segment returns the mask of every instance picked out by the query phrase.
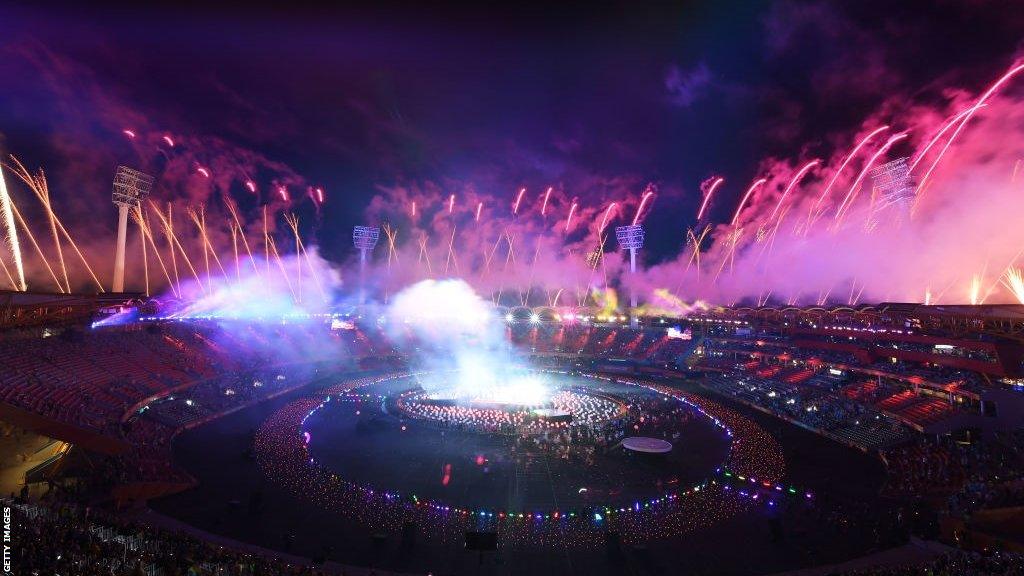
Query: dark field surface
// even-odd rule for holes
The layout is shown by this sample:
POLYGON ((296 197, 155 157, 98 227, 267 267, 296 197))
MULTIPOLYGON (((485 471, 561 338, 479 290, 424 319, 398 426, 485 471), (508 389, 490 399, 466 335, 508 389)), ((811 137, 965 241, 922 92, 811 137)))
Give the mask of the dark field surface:
MULTIPOLYGON (((375 533, 359 522, 322 509, 291 494, 263 475, 250 452, 253 434, 264 419, 301 393, 246 409, 181 435, 175 443, 175 459, 201 482, 197 488, 153 503, 154 509, 215 534, 274 549, 356 565, 420 574, 707 574, 738 575, 759 574, 848 559, 873 549, 872 529, 854 521, 836 524, 817 521, 834 505, 884 508, 875 496, 884 476, 877 460, 745 407, 729 404, 769 430, 782 443, 787 461, 786 482, 816 491, 814 509, 769 510, 757 507, 708 528, 677 537, 660 538, 618 549, 499 546, 499 552, 481 554, 465 551, 461 542, 442 544, 421 536, 413 546, 403 545, 400 533, 375 533), (263 503, 255 513, 248 505, 255 492, 263 503)), ((341 476, 388 490, 416 489, 428 496, 460 504, 502 507, 587 504, 586 498, 623 498, 659 494, 657 480, 678 475, 681 481, 707 477, 724 455, 725 445, 717 429, 697 417, 684 423, 671 459, 656 462, 613 454, 590 469, 570 466, 549 457, 536 456, 531 464, 516 463, 507 440, 472 432, 440 431, 436 426, 409 421, 405 432, 388 420, 392 415, 371 416, 369 424, 345 416, 356 409, 354 404, 324 411, 322 421, 309 419, 313 454, 341 476), (452 464, 449 484, 442 485, 444 464, 452 464), (594 491, 582 497, 577 490, 583 485, 594 491), (623 482, 618 480, 631 469, 637 471, 623 482), (487 464, 477 465, 477 455, 483 456, 487 464)), ((704 395, 696 386, 680 383, 680 387, 704 395)))

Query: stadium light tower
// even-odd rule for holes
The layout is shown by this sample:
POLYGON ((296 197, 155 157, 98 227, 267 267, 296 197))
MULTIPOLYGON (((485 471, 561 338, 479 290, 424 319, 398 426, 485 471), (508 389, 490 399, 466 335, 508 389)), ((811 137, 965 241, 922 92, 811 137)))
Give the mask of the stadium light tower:
POLYGON ((896 206, 899 211, 896 215, 897 221, 901 222, 909 216, 909 212, 916 194, 915 185, 906 157, 902 157, 872 169, 870 174, 874 189, 879 193, 874 212, 878 212, 891 206, 896 206))
POLYGON ((379 227, 359 226, 355 226, 353 232, 353 238, 354 246, 360 251, 360 304, 365 304, 365 269, 368 255, 375 247, 379 239, 380 231, 379 227))
MULTIPOLYGON (((644 236, 644 231, 641 225, 637 224, 616 227, 616 236, 620 249, 630 250, 630 270, 631 278, 635 280, 636 268, 636 259, 637 251, 643 246, 644 236)), ((635 285, 630 291, 630 325, 635 327, 638 323, 638 319, 636 315, 637 299, 637 292, 635 285)))
POLYGON ((145 198, 150 194, 154 181, 153 177, 140 171, 122 165, 117 168, 113 182, 112 202, 118 207, 118 227, 112 292, 119 293, 124 291, 125 245, 128 213, 129 209, 137 209, 145 198))

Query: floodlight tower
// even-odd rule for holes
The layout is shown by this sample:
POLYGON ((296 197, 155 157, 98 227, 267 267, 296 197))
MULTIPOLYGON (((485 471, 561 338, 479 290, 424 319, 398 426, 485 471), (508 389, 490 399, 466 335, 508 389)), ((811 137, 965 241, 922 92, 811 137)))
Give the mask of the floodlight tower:
POLYGON ((368 255, 375 247, 379 239, 380 230, 379 227, 362 226, 355 226, 353 232, 353 238, 354 246, 360 251, 360 290, 359 301, 360 305, 365 304, 365 269, 368 255))
POLYGON ((874 188, 878 194, 878 199, 875 205, 875 213, 894 205, 897 209, 896 220, 900 222, 909 217, 910 210, 916 195, 916 184, 913 179, 906 157, 902 157, 874 168, 870 174, 874 188))
MULTIPOLYGON (((625 249, 630 251, 630 274, 632 279, 635 280, 637 251, 643 246, 644 236, 644 231, 641 225, 637 224, 616 227, 616 235, 620 249, 625 249)), ((630 291, 630 325, 635 327, 638 323, 638 319, 636 315, 637 299, 637 291, 635 285, 630 291)))
POLYGON ((125 245, 128 213, 129 209, 138 209, 145 198, 150 194, 154 181, 153 177, 140 171, 122 165, 117 167, 113 182, 112 202, 118 207, 118 228, 112 291, 116 293, 124 292, 125 245))

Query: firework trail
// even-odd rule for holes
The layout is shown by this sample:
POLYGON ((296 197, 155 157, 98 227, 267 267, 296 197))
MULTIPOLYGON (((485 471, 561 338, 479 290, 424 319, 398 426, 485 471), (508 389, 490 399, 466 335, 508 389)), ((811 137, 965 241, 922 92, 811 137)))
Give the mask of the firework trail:
POLYGON ((168 135, 164 135, 162 138, 164 142, 168 144, 168 146, 172 148, 176 146, 172 138, 168 135))
POLYGON ((805 231, 809 231, 811 225, 818 215, 818 210, 822 205, 841 174, 849 163, 867 143, 877 135, 884 131, 889 129, 888 125, 877 128, 864 137, 844 159, 819 197, 808 212, 808 222, 805 231))
POLYGON ((820 160, 816 159, 803 166, 791 180, 785 189, 781 197, 768 218, 769 223, 773 221, 788 195, 810 169, 820 164, 820 160))
MULTIPOLYGON (((943 126, 915 156, 910 164, 910 171, 914 170, 918 164, 927 154, 932 147, 947 131, 967 114, 972 109, 968 108, 958 113, 948 120, 943 126)), ((985 107, 984 103, 981 107, 985 107)))
POLYGON ((606 209, 603 214, 602 220, 598 229, 598 234, 600 237, 607 225, 611 212, 616 208, 617 204, 616 202, 612 202, 606 209))
POLYGON ((760 178, 752 183, 742 198, 738 206, 730 223, 730 226, 735 227, 743 208, 755 190, 767 182, 767 178, 760 178))
POLYGON ((278 193, 282 200, 286 202, 290 201, 289 200, 289 195, 286 187, 284 186, 279 186, 278 189, 278 193))
POLYGON ((518 211, 520 207, 520 204, 526 191, 526 188, 521 188, 517 195, 513 208, 513 215, 517 215, 518 211))
POLYGON ((133 130, 127 129, 125 129, 121 132, 131 139, 135 139, 136 138, 136 134, 133 130))
POLYGON ((325 196, 322 188, 318 187, 315 190, 318 203, 323 204, 325 200, 325 196))
POLYGON ((416 201, 412 201, 411 204, 411 217, 414 218, 416 217, 417 209, 416 201))
POLYGON ((479 202, 476 209, 475 214, 475 222, 479 222, 483 205, 483 202, 479 202))
POLYGON ((256 193, 257 189, 255 184, 252 180, 247 180, 245 183, 246 188, 252 193, 256 193))
POLYGON ((455 194, 451 194, 448 201, 448 213, 452 215, 454 207, 455 199, 455 194))
POLYGON ((200 167, 196 169, 198 173, 206 178, 210 178, 210 173, 207 169, 203 167, 200 167))
POLYGON ((541 213, 542 217, 546 215, 546 210, 549 200, 551 193, 553 189, 552 187, 548 187, 546 191, 543 199, 541 213))
POLYGON ((969 289, 969 300, 971 305, 978 305, 979 303, 981 286, 982 280, 980 275, 976 274, 972 276, 972 277, 969 289))
POLYGON ((705 195, 697 214, 697 221, 701 220, 708 205, 715 191, 724 181, 724 177, 714 177, 709 186, 707 186, 705 195))
POLYGON ((971 118, 999 88, 1024 69, 1024 64, 1019 64, 1007 72, 989 87, 975 103, 973 106, 966 110, 956 129, 954 131, 921 179, 918 185, 919 194, 915 200, 915 204, 920 200, 921 194, 924 190, 929 178, 949 148, 963 129, 969 122, 971 118))
POLYGON ((849 191, 837 210, 834 220, 834 225, 838 226, 843 217, 850 207, 863 179, 874 164, 876 160, 886 152, 897 142, 907 137, 908 133, 904 132, 893 136, 871 156, 865 164, 852 185, 849 191))
MULTIPOLYGON (((43 170, 40 168, 38 177, 33 177, 19 160, 15 156, 10 155, 13 166, 8 166, 16 176, 23 181, 44 205, 51 220, 61 232, 68 243, 76 253, 87 271, 101 293, 105 291, 89 263, 70 234, 52 209, 49 199, 48 185, 43 170)), ((58 252, 63 266, 63 255, 58 243, 58 252)), ((70 286, 66 277, 65 282, 70 293, 70 286)))
POLYGON ((568 233, 571 226, 573 216, 577 208, 578 204, 575 200, 571 205, 568 215, 564 230, 564 233, 568 233))
POLYGON ((241 224, 234 202, 229 198, 226 195, 224 199, 229 212, 232 217, 234 224, 234 228, 237 229, 238 233, 241 237, 245 249, 251 262, 257 277, 261 275, 260 271, 246 237, 244 229, 241 224))
POLYGON ((0 209, 2 213, 8 245, 10 249, 18 278, 17 288, 22 291, 27 290, 24 268, 22 258, 21 249, 13 213, 13 203, 8 191, 1 168, 0 171, 0 209))
POLYGON ((654 192, 649 185, 648 188, 644 193, 639 204, 634 218, 632 222, 633 225, 637 225, 640 218, 643 212, 644 207, 650 199, 654 194, 654 192))
POLYGON ((1010 267, 1006 271, 1003 277, 1002 282, 1013 295, 1020 304, 1024 304, 1024 272, 1021 268, 1010 267))

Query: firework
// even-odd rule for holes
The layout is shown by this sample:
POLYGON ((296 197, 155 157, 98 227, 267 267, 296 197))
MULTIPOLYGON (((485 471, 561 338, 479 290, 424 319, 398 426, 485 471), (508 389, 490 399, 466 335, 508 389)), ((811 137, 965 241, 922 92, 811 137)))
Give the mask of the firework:
POLYGON ((743 208, 748 200, 757 188, 764 185, 768 180, 764 178, 760 178, 752 183, 742 198, 738 206, 730 223, 730 226, 735 227, 743 208))
POLYGON ((697 214, 697 221, 701 220, 708 205, 715 191, 724 181, 724 177, 714 177, 710 184, 706 188, 706 192, 703 200, 697 214))
POLYGON ((17 288, 22 291, 27 290, 25 275, 19 239, 13 213, 13 202, 10 196, 2 173, 2 169, 0 169, 0 210, 2 214, 8 246, 11 252, 18 278, 17 288))
MULTIPOLYGON (((975 104, 966 110, 954 131, 921 179, 919 183, 918 190, 922 192, 932 173, 942 159, 944 155, 962 130, 969 122, 971 118, 999 88, 1024 69, 1024 64, 1019 64, 1007 72, 989 87, 975 103, 975 104)), ((920 199, 921 193, 919 192, 918 197, 915 203, 920 199)))
POLYGON ((808 232, 813 220, 818 213, 817 211, 822 205, 841 174, 849 163, 867 143, 877 135, 884 131, 889 129, 888 125, 877 128, 864 137, 844 159, 819 197, 808 212, 808 223, 805 229, 808 232))
POLYGON ((805 164, 790 181, 768 219, 768 222, 773 221, 779 210, 790 192, 810 169, 820 164, 820 160, 816 159, 805 164))
POLYGON ((890 149, 892 145, 908 136, 907 131, 893 136, 870 157, 861 170, 843 201, 838 208, 834 218, 834 222, 836 226, 841 222, 842 218, 851 205, 863 179, 874 164, 877 159, 890 149))
POLYGON ((289 200, 289 196, 287 188, 284 186, 278 186, 278 194, 283 201, 288 202, 289 200))
POLYGON ((455 194, 451 194, 448 201, 448 213, 452 215, 454 207, 455 199, 455 194))
POLYGON ((642 214, 644 208, 647 203, 654 194, 654 192, 649 185, 642 197, 637 209, 635 216, 632 222, 633 225, 637 225, 642 214))
POLYGON ((603 232, 603 231, 607 225, 610 216, 613 210, 616 208, 617 204, 616 202, 611 202, 607 207, 603 214, 601 222, 598 231, 599 237, 603 232))
POLYGON ((553 189, 552 187, 548 187, 544 195, 541 212, 542 217, 546 215, 546 210, 549 200, 551 193, 553 189))
POLYGON ((254 182, 248 179, 245 183, 246 188, 252 193, 256 193, 256 186, 254 182))
POLYGON ((315 190, 318 204, 323 204, 325 200, 325 196, 322 188, 318 187, 315 190))
POLYGON ((168 144, 168 146, 173 148, 175 145, 174 140, 168 135, 164 135, 162 138, 164 142, 168 144))
POLYGON ((483 205, 483 202, 479 202, 476 209, 475 214, 475 222, 479 222, 483 205))
POLYGON ((136 138, 136 134, 133 130, 127 129, 125 129, 121 131, 124 134, 131 139, 132 139, 136 138))
POLYGON ((202 167, 198 167, 197 170, 198 173, 206 178, 210 178, 210 173, 206 168, 202 167))
POLYGON ((517 215, 520 205, 520 204, 526 191, 526 188, 521 188, 518 193, 513 207, 513 215, 517 215))
MULTIPOLYGON (((932 147, 947 131, 967 114, 972 109, 968 108, 958 113, 948 120, 943 126, 929 141, 921 150, 917 152, 910 164, 910 170, 914 170, 918 164, 927 154, 932 147)), ((984 104, 980 107, 984 107, 984 104)))
POLYGON ((982 280, 981 276, 975 273, 972 277, 968 293, 970 304, 974 305, 978 305, 980 301, 980 296, 982 280))
POLYGON ((566 222, 564 230, 567 234, 571 226, 573 216, 578 206, 578 203, 574 201, 571 205, 566 222))
POLYGON ((1003 277, 1002 282, 1010 291, 1020 304, 1024 304, 1024 272, 1021 268, 1010 267, 1006 271, 1003 277))

